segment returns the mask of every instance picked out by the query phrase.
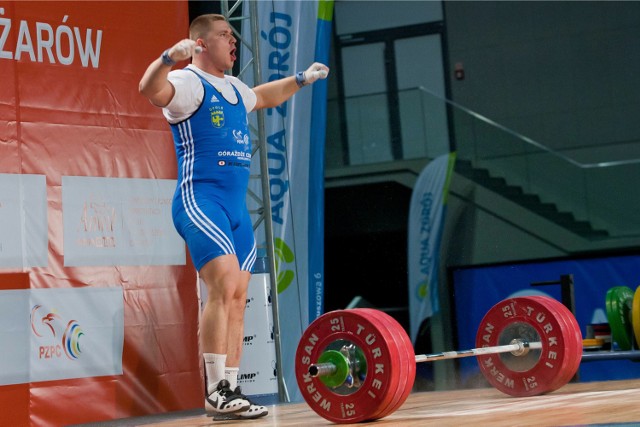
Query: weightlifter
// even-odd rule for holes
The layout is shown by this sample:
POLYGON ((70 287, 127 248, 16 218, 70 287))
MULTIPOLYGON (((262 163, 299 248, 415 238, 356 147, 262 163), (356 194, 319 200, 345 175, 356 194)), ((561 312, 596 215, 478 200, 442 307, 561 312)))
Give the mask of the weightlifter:
POLYGON ((245 203, 251 157, 251 146, 247 114, 259 109, 276 107, 290 98, 302 87, 327 76, 329 69, 325 64, 314 63, 305 71, 251 88, 237 78, 226 74, 236 60, 236 39, 230 25, 222 15, 206 14, 195 18, 189 28, 189 39, 180 40, 149 65, 139 84, 139 90, 153 105, 160 107, 172 130, 178 165, 177 186, 173 197, 172 214, 175 228, 185 241, 199 277, 206 285, 208 295, 201 315, 200 336, 205 366, 205 408, 208 415, 227 418, 258 418, 268 414, 266 407, 252 403, 236 385, 241 357, 246 297, 249 280, 256 257, 256 246, 251 220, 245 203), (172 71, 173 64, 191 58, 191 63, 186 68, 172 71))

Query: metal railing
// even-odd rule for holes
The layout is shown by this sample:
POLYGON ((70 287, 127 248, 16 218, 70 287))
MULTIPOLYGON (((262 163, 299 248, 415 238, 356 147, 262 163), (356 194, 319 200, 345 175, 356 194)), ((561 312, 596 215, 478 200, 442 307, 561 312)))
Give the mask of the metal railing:
POLYGON ((637 214, 640 210, 640 190, 636 184, 640 179, 640 158, 625 153, 640 153, 640 141, 627 142, 623 145, 604 144, 580 150, 557 151, 424 88, 419 87, 399 92, 401 129, 390 129, 384 92, 349 98, 340 103, 336 100, 329 100, 329 119, 327 133, 327 170, 365 164, 382 163, 421 158, 434 158, 455 148, 458 159, 470 162, 473 167, 487 170, 492 176, 503 178, 510 185, 521 187, 524 192, 539 196, 542 202, 555 204, 560 211, 572 213, 577 220, 588 221, 595 228, 606 230, 612 238, 633 237, 640 235, 640 221, 637 214), (401 149, 391 147, 393 132, 400 133, 401 149), (340 108, 345 108, 346 131, 340 127, 340 108), (604 159, 595 162, 580 160, 581 157, 604 159), (401 158, 393 157, 398 152, 402 153, 401 158), (617 151, 619 158, 612 158, 617 151))

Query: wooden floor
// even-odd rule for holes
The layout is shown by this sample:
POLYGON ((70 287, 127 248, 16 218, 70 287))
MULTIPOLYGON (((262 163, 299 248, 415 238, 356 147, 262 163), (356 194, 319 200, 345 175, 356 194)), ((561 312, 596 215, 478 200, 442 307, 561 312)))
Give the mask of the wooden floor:
MULTIPOLYGON (((401 408, 387 417, 371 423, 347 424, 342 425, 409 426, 490 426, 495 427, 506 426, 539 426, 632 425, 640 425, 640 380, 571 383, 552 393, 541 396, 518 398, 508 396, 492 388, 452 391, 412 393, 401 408)), ((336 425, 319 416, 304 403, 274 405, 270 407, 270 413, 267 417, 256 420, 228 421, 213 421, 204 415, 197 415, 138 425, 166 427, 231 426, 257 427, 262 426, 321 426, 336 425)), ((137 425, 127 423, 123 425, 137 425)))

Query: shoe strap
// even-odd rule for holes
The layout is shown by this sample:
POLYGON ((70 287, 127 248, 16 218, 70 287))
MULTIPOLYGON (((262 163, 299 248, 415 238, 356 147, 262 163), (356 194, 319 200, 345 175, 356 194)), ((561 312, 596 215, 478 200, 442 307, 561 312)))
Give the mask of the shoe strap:
POLYGON ((248 400, 246 396, 243 394, 242 394, 240 386, 237 386, 233 392, 234 395, 240 396, 248 400))
POLYGON ((248 400, 245 395, 235 393, 235 391, 233 391, 229 388, 225 388, 225 389, 220 390, 220 394, 225 397, 226 400, 229 401, 240 399, 248 400))

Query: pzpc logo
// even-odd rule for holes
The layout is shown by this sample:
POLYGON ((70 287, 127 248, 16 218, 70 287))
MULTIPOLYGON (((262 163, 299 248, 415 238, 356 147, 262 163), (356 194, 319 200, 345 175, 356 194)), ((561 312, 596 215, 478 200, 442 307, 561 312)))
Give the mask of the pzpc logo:
POLYGON ((31 328, 33 333, 37 338, 40 344, 38 347, 38 359, 51 359, 63 357, 63 353, 69 360, 75 360, 79 358, 81 353, 80 344, 80 339, 84 334, 79 324, 76 320, 71 320, 67 322, 54 310, 49 311, 38 304, 31 309, 31 328))

